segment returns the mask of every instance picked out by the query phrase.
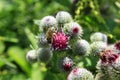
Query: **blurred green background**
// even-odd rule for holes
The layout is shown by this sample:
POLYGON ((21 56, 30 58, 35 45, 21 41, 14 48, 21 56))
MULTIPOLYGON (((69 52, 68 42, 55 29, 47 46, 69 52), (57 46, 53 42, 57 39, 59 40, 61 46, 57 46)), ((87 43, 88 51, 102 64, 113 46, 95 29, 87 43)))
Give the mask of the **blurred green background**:
MULTIPOLYGON (((40 19, 45 16, 50 15, 51 15, 55 16, 58 11, 66 11, 70 12, 70 13, 76 22, 81 23, 79 24, 83 27, 84 33, 82 38, 87 39, 90 43, 89 37, 91 33, 99 31, 105 33, 108 37, 108 42, 109 44, 113 44, 115 42, 120 39, 120 0, 0 0, 0 80, 66 80, 66 74, 60 73, 56 73, 51 71, 47 71, 47 69, 44 64, 40 63, 31 64, 27 62, 25 58, 26 56, 26 52, 31 49, 30 44, 35 48, 36 46, 36 41, 35 37, 38 33, 38 26, 34 24, 34 20, 39 19, 40 19)), ((88 57, 84 59, 77 65, 83 65, 81 66, 85 67, 94 72, 95 70, 95 64, 97 64, 91 61, 94 61, 94 58, 90 58, 88 57)))

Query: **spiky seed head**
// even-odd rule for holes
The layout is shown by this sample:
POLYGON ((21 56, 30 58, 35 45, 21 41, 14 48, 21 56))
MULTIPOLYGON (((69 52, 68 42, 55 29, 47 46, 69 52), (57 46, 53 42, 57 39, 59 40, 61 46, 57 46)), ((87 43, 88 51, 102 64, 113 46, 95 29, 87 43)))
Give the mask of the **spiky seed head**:
POLYGON ((82 40, 77 40, 73 46, 73 51, 75 54, 82 55, 88 55, 90 52, 90 47, 89 43, 85 40, 81 39, 82 40))
POLYGON ((52 50, 51 52, 50 48, 39 48, 37 51, 37 55, 38 61, 45 62, 45 63, 49 61, 52 57, 52 50))
POLYGON ((91 72, 84 68, 74 68, 69 74, 67 78, 67 80, 94 80, 93 76, 91 72))
POLYGON ((27 61, 31 63, 33 63, 37 61, 37 57, 36 50, 31 50, 27 52, 26 57, 27 61))
POLYGON ((101 41, 98 41, 94 42, 90 45, 91 49, 91 53, 95 55, 100 55, 100 52, 106 49, 107 45, 107 44, 101 41))
POLYGON ((56 18, 58 22, 58 23, 63 24, 68 23, 72 21, 72 17, 71 16, 68 12, 64 11, 61 11, 57 13, 56 18))
POLYGON ((100 32, 96 32, 90 36, 90 38, 91 42, 98 41, 102 41, 107 43, 107 36, 104 34, 100 32))
POLYGON ((78 37, 82 36, 83 32, 82 27, 76 22, 71 22, 66 24, 65 24, 63 28, 64 32, 69 35, 74 37, 75 36, 80 36, 78 37))

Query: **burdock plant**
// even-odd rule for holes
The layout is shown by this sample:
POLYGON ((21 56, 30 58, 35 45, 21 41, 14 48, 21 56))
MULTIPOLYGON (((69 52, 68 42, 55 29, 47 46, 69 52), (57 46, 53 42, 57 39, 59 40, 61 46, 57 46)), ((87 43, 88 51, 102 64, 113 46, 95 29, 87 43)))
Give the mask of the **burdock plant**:
MULTIPOLYGON (((96 55, 100 57, 100 59, 97 65, 98 73, 100 73, 96 76, 96 80, 103 80, 101 79, 108 80, 106 79, 113 80, 120 80, 120 78, 118 74, 120 74, 120 60, 119 55, 117 52, 113 52, 116 50, 108 50, 107 48, 108 46, 107 41, 107 37, 105 34, 98 32, 92 34, 90 38, 91 42, 91 44, 86 40, 82 38, 83 30, 81 25, 74 21, 73 21, 72 17, 68 12, 64 11, 61 11, 57 13, 55 17, 50 15, 48 16, 43 17, 41 20, 37 20, 36 19, 35 24, 39 25, 39 28, 40 32, 38 32, 38 35, 36 39, 37 41, 36 46, 37 44, 37 48, 33 50, 28 51, 26 57, 28 61, 28 62, 32 63, 37 62, 44 63, 46 66, 47 70, 52 72, 55 73, 60 73, 61 71, 60 69, 62 68, 62 72, 66 75, 67 73, 67 80, 94 80, 94 77, 91 72, 84 68, 81 68, 76 65, 80 62, 75 59, 88 56, 92 54, 96 55), (107 76, 105 75, 108 74, 107 76), (69 76, 68 74, 69 72, 69 76)), ((116 42, 118 43, 114 44, 114 49, 119 50, 120 50, 120 42, 116 42)))

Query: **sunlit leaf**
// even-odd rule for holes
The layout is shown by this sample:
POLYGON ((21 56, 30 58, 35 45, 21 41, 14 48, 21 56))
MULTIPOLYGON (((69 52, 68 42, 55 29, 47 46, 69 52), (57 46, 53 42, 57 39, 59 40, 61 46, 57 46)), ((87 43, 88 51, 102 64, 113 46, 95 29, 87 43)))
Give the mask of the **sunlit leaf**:
POLYGON ((5 45, 1 40, 0 43, 0 54, 4 52, 3 51, 5 50, 5 45))
POLYGON ((30 67, 30 66, 27 62, 25 57, 25 53, 21 48, 16 46, 13 46, 9 48, 8 51, 8 55, 20 66, 22 70, 28 74, 30 74, 30 70, 31 72, 30 67))

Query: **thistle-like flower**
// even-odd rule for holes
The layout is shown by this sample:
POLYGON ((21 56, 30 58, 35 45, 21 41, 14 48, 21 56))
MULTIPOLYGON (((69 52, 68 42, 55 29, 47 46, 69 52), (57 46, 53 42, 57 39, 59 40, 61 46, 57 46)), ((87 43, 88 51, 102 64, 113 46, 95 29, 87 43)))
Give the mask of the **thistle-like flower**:
POLYGON ((57 25, 57 20, 52 16, 46 16, 42 18, 40 24, 40 29, 43 28, 45 32, 49 27, 56 27, 57 25))
POLYGON ((42 33, 38 35, 38 39, 37 43, 38 47, 49 47, 49 46, 45 33, 42 33))
POLYGON ((97 42, 93 42, 90 46, 91 46, 91 53, 95 55, 99 55, 99 53, 107 48, 107 44, 105 42, 99 41, 95 41, 97 42))
POLYGON ((67 24, 66 23, 63 29, 65 33, 71 36, 81 36, 83 32, 82 28, 78 23, 74 22, 71 22, 67 24))
POLYGON ((56 18, 58 22, 58 23, 63 24, 68 23, 72 21, 72 17, 71 16, 68 12, 62 11, 61 11, 57 13, 56 18))
POLYGON ((73 65, 73 60, 71 58, 67 57, 65 57, 62 61, 61 65, 62 63, 62 69, 65 71, 70 71, 72 69, 73 65))
POLYGON ((52 54, 53 55, 51 50, 49 49, 51 48, 39 48, 37 51, 37 57, 39 61, 43 62, 47 62, 52 58, 52 54))
POLYGON ((27 61, 31 63, 32 63, 37 61, 37 57, 36 50, 31 50, 27 52, 26 57, 27 61))
POLYGON ((120 72, 120 56, 116 53, 115 53, 111 50, 104 50, 104 51, 100 53, 100 59, 97 64, 97 68, 99 72, 98 74, 100 75, 101 73, 101 77, 97 75, 95 80, 119 80, 120 78, 120 74, 119 76, 120 72))
POLYGON ((94 78, 91 72, 86 69, 82 68, 74 68, 70 73, 67 78, 67 80, 94 80, 94 78))
POLYGON ((88 55, 90 52, 90 47, 89 43, 85 40, 77 40, 74 45, 73 47, 73 51, 75 54, 82 55, 88 55))
POLYGON ((100 53, 100 58, 102 63, 109 64, 110 62, 110 64, 115 62, 118 57, 119 57, 118 54, 115 53, 111 50, 105 50, 100 53))
POLYGON ((117 52, 120 53, 120 41, 117 41, 114 45, 115 49, 119 51, 117 52))
POLYGON ((91 42, 98 41, 102 41, 107 43, 107 36, 104 34, 100 32, 95 32, 97 33, 92 34, 90 37, 91 42))
POLYGON ((67 48, 68 47, 68 43, 69 37, 67 36, 62 32, 57 32, 57 33, 53 35, 52 40, 52 46, 54 50, 63 50, 67 48))

